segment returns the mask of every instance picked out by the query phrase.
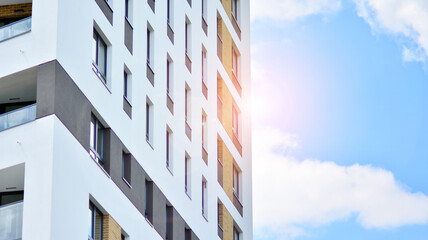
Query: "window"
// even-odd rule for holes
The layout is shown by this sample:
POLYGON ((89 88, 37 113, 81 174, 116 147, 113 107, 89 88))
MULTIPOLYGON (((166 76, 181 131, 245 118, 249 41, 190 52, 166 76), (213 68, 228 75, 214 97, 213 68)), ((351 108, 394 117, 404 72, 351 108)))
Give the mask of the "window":
POLYGON ((191 53, 190 45, 191 43, 191 30, 190 26, 191 24, 187 17, 186 16, 185 29, 185 52, 188 57, 190 57, 191 53))
POLYGON ((103 215, 95 206, 95 205, 90 202, 89 207, 89 221, 88 236, 88 240, 102 240, 103 238, 103 215))
POLYGON ((91 157, 95 160, 102 166, 104 165, 103 156, 104 158, 104 145, 105 129, 98 119, 93 115, 91 116, 90 131, 90 153, 91 157))
POLYGON ((232 128, 233 132, 238 139, 239 139, 239 113, 235 106, 233 104, 232 106, 232 128))
POLYGON ((126 238, 122 233, 121 236, 121 240, 125 240, 126 238))
POLYGON ((230 7, 232 7, 231 12, 233 17, 237 22, 238 20, 238 0, 232 0, 231 2, 232 6, 230 7))
POLYGON ((107 68, 107 45, 98 32, 94 29, 93 34, 93 53, 92 55, 93 65, 96 69, 97 73, 98 76, 102 78, 102 79, 106 84, 107 68))
POLYGON ((234 49, 233 48, 232 63, 232 71, 238 81, 239 65, 239 56, 238 52, 234 49))
POLYGON ((188 157, 186 152, 185 163, 185 192, 190 198, 190 185, 191 169, 190 160, 191 160, 189 156, 188 157))
POLYGON ((147 64, 151 67, 155 66, 154 65, 154 53, 153 55, 154 47, 154 32, 150 25, 148 23, 147 32, 147 64))
POLYGON ((129 20, 130 17, 129 12, 130 9, 128 8, 130 7, 129 4, 130 0, 125 0, 125 17, 129 20))
POLYGON ((173 139, 172 135, 172 131, 169 130, 169 127, 166 132, 166 166, 172 173, 172 143, 173 139))
POLYGON ((236 227, 234 227, 233 230, 233 240, 239 240, 240 238, 240 234, 236 227))
POLYGON ((173 65, 171 60, 170 59, 168 55, 167 60, 167 67, 166 85, 167 93, 170 97, 172 94, 172 82, 173 84, 172 77, 172 69, 173 65))
POLYGON ((154 124, 153 117, 154 113, 153 112, 153 105, 151 101, 147 98, 146 107, 146 139, 148 143, 149 143, 152 148, 153 144, 153 122, 154 124))
POLYGON ((207 124, 207 116, 205 112, 203 110, 202 112, 202 145, 205 150, 207 150, 207 133, 208 129, 207 124))
POLYGON ((152 197, 153 191, 153 182, 146 179, 145 182, 145 216, 148 221, 152 223, 153 222, 153 218, 152 212, 153 214, 153 207, 152 209, 153 203, 153 195, 152 197))
POLYGON ((205 85, 206 85, 207 81, 207 60, 206 51, 204 47, 203 46, 202 55, 202 80, 205 85))
POLYGON ((240 172, 238 168, 234 165, 233 168, 233 192, 238 199, 239 199, 240 187, 240 172))
POLYGON ((207 182, 204 177, 202 181, 202 214, 207 220, 207 182))
POLYGON ((185 240, 191 240, 192 239, 191 234, 191 229, 187 228, 185 228, 185 240))
POLYGON ((131 155, 124 152, 122 154, 122 177, 126 182, 129 186, 131 183, 131 155))
POLYGON ((173 237, 173 207, 167 205, 166 208, 166 240, 174 238, 173 237))
POLYGON ((207 0, 202 0, 202 16, 206 21, 207 17, 207 0))
POLYGON ((169 26, 172 26, 173 14, 172 7, 173 9, 173 0, 167 0, 167 22, 169 26))
POLYGON ((185 93, 185 120, 190 126, 191 114, 190 116, 191 106, 191 97, 190 90, 186 84, 185 93))
POLYGON ((129 101, 127 102, 131 102, 131 77, 129 73, 125 70, 124 73, 124 97, 129 101))

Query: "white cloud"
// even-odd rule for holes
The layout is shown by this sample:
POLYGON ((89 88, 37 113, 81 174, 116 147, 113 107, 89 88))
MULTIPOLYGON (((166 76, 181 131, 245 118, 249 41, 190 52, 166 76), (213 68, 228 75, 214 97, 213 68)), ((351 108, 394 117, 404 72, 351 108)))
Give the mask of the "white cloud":
POLYGON ((367 23, 371 26, 374 31, 384 31, 399 36, 403 36, 411 42, 403 47, 403 59, 406 61, 415 61, 424 62, 428 56, 428 1, 424 0, 354 0, 357 6, 357 11, 359 16, 365 19, 367 23))
POLYGON ((284 239, 291 239, 299 235, 305 234, 305 230, 302 226, 318 226, 354 216, 361 225, 367 228, 389 228, 412 224, 423 224, 428 223, 428 196, 421 193, 413 193, 409 191, 396 180, 391 172, 380 168, 355 164, 351 166, 341 166, 331 162, 324 162, 310 159, 299 161, 290 156, 293 149, 299 146, 294 135, 286 135, 272 129, 263 130, 257 129, 253 131, 254 187, 254 211, 255 233, 260 238, 269 238, 271 233, 284 239))
POLYGON ((341 7, 341 0, 271 0, 267 1, 259 0, 251 0, 251 15, 252 19, 257 19, 268 18, 278 20, 295 20, 299 18, 311 15, 320 14, 326 14, 338 11, 341 7))

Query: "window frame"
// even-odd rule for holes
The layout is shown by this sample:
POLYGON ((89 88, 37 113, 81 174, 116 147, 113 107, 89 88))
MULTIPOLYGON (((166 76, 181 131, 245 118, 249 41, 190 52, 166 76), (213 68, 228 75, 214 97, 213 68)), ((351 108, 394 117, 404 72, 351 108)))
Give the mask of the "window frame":
POLYGON ((104 153, 105 135, 105 131, 106 129, 99 120, 94 114, 91 115, 90 130, 90 156, 99 164, 100 164, 103 168, 105 163, 104 160, 104 153), (101 140, 101 143, 98 142, 101 140))
POLYGON ((102 212, 90 201, 89 204, 90 215, 91 219, 90 232, 91 235, 89 235, 89 230, 88 233, 88 240, 102 240, 103 238, 103 224, 104 216, 102 212), (96 219, 98 213, 101 216, 100 223, 99 231, 100 237, 99 239, 96 239, 96 234, 95 230, 97 229, 96 224, 96 219))
POLYGON ((238 24, 238 9, 239 7, 238 0, 231 0, 231 14, 232 16, 236 21, 238 24))
POLYGON ((233 46, 232 53, 232 72, 239 83, 239 58, 240 56, 238 51, 233 46))
POLYGON ((208 196, 207 197, 208 192, 207 185, 207 181, 203 176, 202 183, 202 216, 206 219, 208 218, 208 214, 207 201, 206 203, 208 196))
POLYGON ((129 85, 128 80, 129 80, 129 76, 127 75, 129 75, 125 70, 124 72, 124 96, 128 101, 129 95, 128 97, 129 88, 128 90, 129 85))
POLYGON ((108 52, 108 46, 106 42, 102 37, 98 31, 94 28, 93 31, 93 38, 95 45, 95 51, 95 56, 92 56, 92 63, 94 67, 95 67, 97 71, 97 75, 99 75, 106 84, 107 82, 107 74, 108 68, 107 64, 108 52), (102 59, 102 61, 104 65, 104 69, 101 68, 100 63, 100 43, 103 50, 104 48, 104 59, 102 59))
POLYGON ((239 200, 240 198, 240 177, 241 173, 239 169, 234 164, 233 167, 233 192, 237 199, 239 200))
POLYGON ((233 103, 232 106, 232 131, 235 136, 239 139, 240 130, 239 128, 240 122, 239 124, 240 119, 240 115, 238 110, 236 106, 233 103))

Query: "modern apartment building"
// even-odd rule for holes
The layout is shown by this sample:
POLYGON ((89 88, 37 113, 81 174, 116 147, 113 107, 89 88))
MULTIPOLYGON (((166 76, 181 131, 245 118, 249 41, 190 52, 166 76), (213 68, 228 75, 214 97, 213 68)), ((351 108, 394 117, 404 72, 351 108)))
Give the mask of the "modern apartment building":
POLYGON ((223 239, 232 240, 252 240, 252 192, 251 121, 248 107, 250 92, 249 0, 0 0, 0 240, 121 240, 166 239, 170 240, 223 239))

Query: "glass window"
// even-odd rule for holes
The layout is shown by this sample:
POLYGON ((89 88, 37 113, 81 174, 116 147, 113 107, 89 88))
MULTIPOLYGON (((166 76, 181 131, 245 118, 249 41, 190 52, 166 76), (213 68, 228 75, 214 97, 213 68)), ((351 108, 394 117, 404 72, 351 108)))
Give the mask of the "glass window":
POLYGON ((235 106, 232 106, 232 128, 233 132, 236 136, 238 139, 239 135, 239 115, 238 111, 235 106))
POLYGON ((169 59, 167 59, 167 75, 166 73, 167 77, 166 82, 167 94, 171 96, 171 92, 170 94, 171 88, 171 63, 169 59))
POLYGON ((240 233, 239 232, 236 228, 237 227, 234 227, 233 234, 233 240, 239 240, 240 238, 239 237, 240 233))
POLYGON ((97 162, 103 166, 104 162, 103 163, 104 147, 104 139, 105 129, 97 118, 93 115, 91 116, 90 131, 90 153, 91 157, 97 161, 97 162))
POLYGON ((190 197, 190 158, 186 156, 185 159, 185 191, 190 197))
POLYGON ((173 142, 172 132, 170 132, 167 128, 166 135, 166 166, 172 173, 172 140, 173 142))
POLYGON ((151 100, 147 99, 146 106, 146 139, 152 147, 153 141, 153 113, 153 106, 150 101, 151 100))
POLYGON ((97 69, 99 74, 100 74, 104 81, 106 81, 107 71, 107 45, 96 30, 94 30, 93 37, 93 50, 92 55, 93 65, 95 65, 97 69))
POLYGON ((206 17, 207 11, 207 0, 202 0, 202 17, 205 19, 207 19, 207 15, 206 17))
POLYGON ((124 152, 122 154, 122 178, 125 179, 128 184, 131 184, 131 155, 124 152))
POLYGON ((207 198, 207 183, 205 179, 203 179, 202 184, 202 214, 206 219, 207 217, 207 202, 206 204, 207 198))
POLYGON ((190 114, 191 108, 191 98, 190 89, 186 88, 188 87, 186 85, 185 92, 185 120, 190 126, 191 118, 190 114))
POLYGON ((88 236, 88 240, 102 240, 103 238, 103 215, 95 206, 95 205, 90 202, 89 207, 89 221, 88 236))
POLYGON ((126 71, 124 71, 124 97, 128 98, 128 73, 127 75, 126 71))
POLYGON ((171 24, 171 0, 167 0, 167 22, 170 26, 171 24))
POLYGON ((203 50, 202 53, 202 79, 203 83, 207 84, 207 60, 206 51, 203 50))
POLYGON ((238 18, 238 0, 233 0, 231 1, 232 7, 232 15, 236 21, 238 18))
POLYGON ((153 33, 148 26, 147 31, 147 64, 151 67, 155 66, 153 64, 153 33))
POLYGON ((125 16, 128 20, 129 18, 129 0, 125 0, 125 16))
POLYGON ((234 166, 233 167, 233 191, 236 197, 239 199, 239 189, 240 185, 239 181, 240 173, 238 169, 234 166))
POLYGON ((238 61, 239 57, 238 53, 234 50, 233 51, 232 67, 233 74, 234 73, 236 78, 238 79, 238 61))
POLYGON ((207 117, 204 111, 203 110, 202 117, 202 145, 205 150, 207 150, 207 133, 208 129, 207 124, 207 117))

